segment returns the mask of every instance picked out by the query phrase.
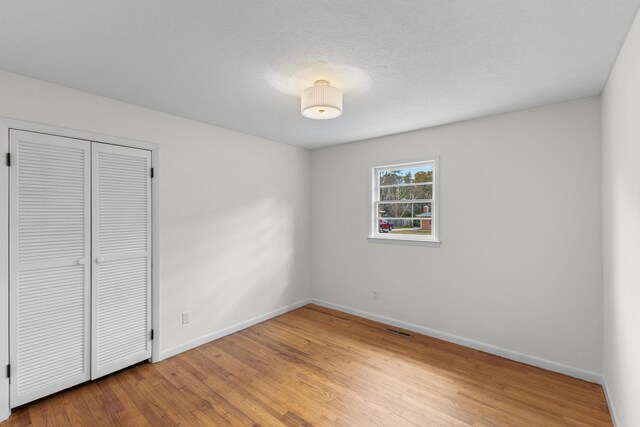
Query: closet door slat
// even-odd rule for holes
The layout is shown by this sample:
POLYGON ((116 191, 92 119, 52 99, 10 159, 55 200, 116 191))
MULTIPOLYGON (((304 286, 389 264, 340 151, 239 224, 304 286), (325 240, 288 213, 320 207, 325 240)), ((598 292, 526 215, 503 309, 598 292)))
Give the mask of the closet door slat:
POLYGON ((15 407, 90 379, 89 357, 90 311, 90 192, 91 142, 23 131, 10 130, 10 150, 13 162, 10 172, 10 357, 12 373, 10 391, 11 406, 15 407))
POLYGON ((151 183, 150 175, 151 153, 146 150, 115 146, 94 142, 92 148, 93 167, 92 172, 93 263, 92 282, 92 378, 97 378, 149 358, 151 354, 150 332, 151 328, 151 183))

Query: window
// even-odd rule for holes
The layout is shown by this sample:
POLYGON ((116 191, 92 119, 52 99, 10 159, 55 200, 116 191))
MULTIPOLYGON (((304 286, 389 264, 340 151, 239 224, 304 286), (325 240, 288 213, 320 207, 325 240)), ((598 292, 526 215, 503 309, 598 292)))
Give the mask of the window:
POLYGON ((437 194, 437 159, 419 162, 373 167, 373 187, 370 237, 374 239, 439 243, 438 239, 437 194))

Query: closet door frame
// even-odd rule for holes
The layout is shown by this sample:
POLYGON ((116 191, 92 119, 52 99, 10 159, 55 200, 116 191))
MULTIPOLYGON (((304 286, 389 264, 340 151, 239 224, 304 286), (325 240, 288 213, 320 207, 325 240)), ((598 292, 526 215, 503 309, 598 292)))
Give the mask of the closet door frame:
POLYGON ((0 370, 0 422, 10 416, 10 380, 6 370, 9 364, 9 338, 10 334, 9 311, 9 176, 10 168, 4 159, 9 151, 9 130, 18 130, 41 133, 127 147, 144 149, 151 151, 151 164, 154 171, 154 175, 151 181, 151 248, 152 252, 151 281, 151 322, 153 333, 151 362, 155 363, 161 360, 160 355, 160 287, 159 272, 160 265, 159 238, 160 220, 159 215, 160 197, 160 175, 159 171, 160 153, 160 148, 158 144, 105 135, 84 131, 7 118, 0 117, 0 154, 2 158, 0 168, 0 308, 0 370))

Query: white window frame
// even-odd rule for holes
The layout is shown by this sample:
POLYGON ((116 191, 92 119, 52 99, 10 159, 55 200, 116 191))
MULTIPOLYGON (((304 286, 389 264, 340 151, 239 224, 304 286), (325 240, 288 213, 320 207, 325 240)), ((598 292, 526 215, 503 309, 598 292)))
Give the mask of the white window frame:
MULTIPOLYGON (((439 209, 440 205, 439 198, 439 158, 436 156, 432 156, 418 161, 399 162, 376 165, 372 166, 370 170, 370 193, 369 216, 370 215, 368 240, 372 242, 417 245, 439 247, 441 243, 439 230, 440 220, 439 209), (431 202, 431 235, 427 236, 408 235, 387 233, 380 233, 378 225, 378 208, 380 193, 380 188, 378 175, 380 171, 391 170, 396 170, 406 168, 417 168, 429 166, 433 168, 432 179, 432 199, 424 199, 424 202, 431 202)), ((407 201, 410 203, 414 201, 407 201)))

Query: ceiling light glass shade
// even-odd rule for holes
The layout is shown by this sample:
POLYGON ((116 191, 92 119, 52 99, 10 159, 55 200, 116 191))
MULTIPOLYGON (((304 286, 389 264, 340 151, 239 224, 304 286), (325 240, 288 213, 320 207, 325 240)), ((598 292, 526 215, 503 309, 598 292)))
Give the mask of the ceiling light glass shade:
POLYGON ((342 90, 331 86, 329 82, 325 80, 317 80, 312 87, 308 87, 302 92, 301 101, 301 112, 305 117, 313 119, 330 119, 338 117, 342 114, 343 104, 342 90))

